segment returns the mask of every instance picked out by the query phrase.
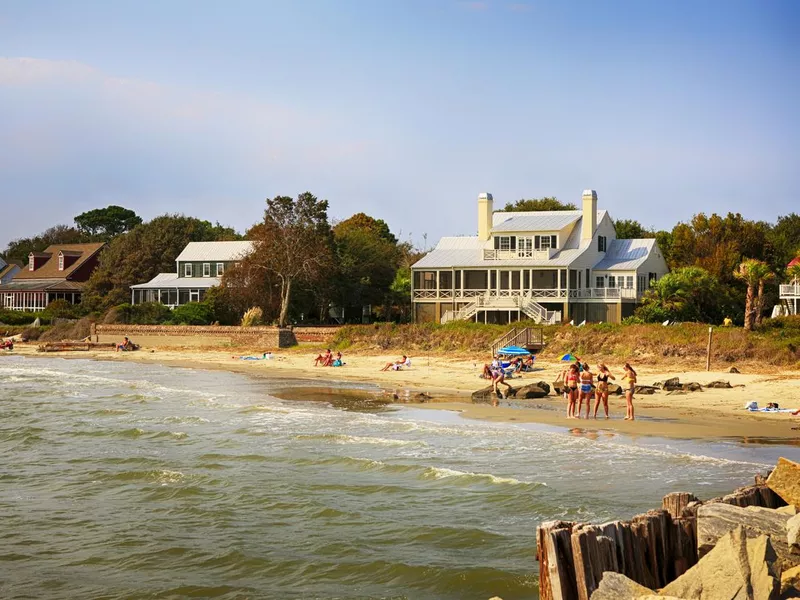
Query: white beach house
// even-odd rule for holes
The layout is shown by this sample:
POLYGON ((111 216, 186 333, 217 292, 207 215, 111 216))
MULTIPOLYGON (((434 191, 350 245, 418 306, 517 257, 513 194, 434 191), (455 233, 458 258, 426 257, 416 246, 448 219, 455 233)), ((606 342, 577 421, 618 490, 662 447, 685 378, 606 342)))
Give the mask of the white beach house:
POLYGON ((575 321, 618 322, 632 314, 637 303, 651 284, 669 271, 655 239, 617 239, 613 221, 607 211, 597 209, 597 193, 587 189, 582 196, 582 210, 530 212, 494 212, 492 194, 480 194, 478 201, 478 236, 443 237, 434 249, 412 266, 412 298, 415 322, 445 322, 462 319, 493 323, 507 323, 524 317, 548 323, 575 321))

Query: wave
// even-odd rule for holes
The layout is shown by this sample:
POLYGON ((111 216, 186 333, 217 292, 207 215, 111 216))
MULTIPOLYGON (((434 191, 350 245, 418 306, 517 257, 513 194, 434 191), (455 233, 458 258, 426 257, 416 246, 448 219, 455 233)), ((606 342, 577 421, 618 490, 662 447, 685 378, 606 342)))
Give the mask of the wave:
POLYGON ((141 481, 156 483, 161 485, 165 485, 179 483, 184 480, 186 476, 180 471, 165 469, 155 469, 157 470, 135 471, 125 471, 113 474, 107 477, 109 480, 126 482, 141 481))
POLYGON ((302 434, 294 436, 295 440, 312 440, 329 441, 338 444, 362 444, 388 446, 428 446, 427 442, 415 440, 406 440, 367 436, 357 436, 342 434, 302 434))
POLYGON ((460 471, 447 468, 435 467, 428 467, 422 474, 422 479, 435 479, 433 480, 452 478, 461 479, 467 481, 478 481, 501 485, 523 485, 546 486, 546 483, 538 482, 524 482, 512 477, 504 477, 486 473, 477 473, 460 471))

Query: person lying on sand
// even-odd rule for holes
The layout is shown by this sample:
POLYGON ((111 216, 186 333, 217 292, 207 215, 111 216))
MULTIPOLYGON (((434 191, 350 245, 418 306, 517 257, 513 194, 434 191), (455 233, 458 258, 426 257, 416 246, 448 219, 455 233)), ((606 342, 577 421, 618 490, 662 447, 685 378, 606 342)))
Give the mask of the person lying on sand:
POLYGON ((403 355, 399 361, 393 362, 388 362, 380 371, 396 370, 401 370, 402 366, 407 366, 408 360, 407 356, 403 355))

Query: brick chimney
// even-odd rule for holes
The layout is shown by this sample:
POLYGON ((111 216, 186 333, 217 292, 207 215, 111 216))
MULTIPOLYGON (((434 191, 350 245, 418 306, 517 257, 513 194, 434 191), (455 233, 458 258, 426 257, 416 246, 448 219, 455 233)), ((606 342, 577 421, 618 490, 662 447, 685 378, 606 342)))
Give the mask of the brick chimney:
POLYGON ((481 241, 485 241, 489 239, 492 226, 493 204, 493 198, 491 193, 480 193, 478 199, 478 236, 481 241))
POLYGON ((582 213, 581 236, 581 241, 591 240, 597 227, 597 194, 595 190, 584 190, 582 197, 582 213))

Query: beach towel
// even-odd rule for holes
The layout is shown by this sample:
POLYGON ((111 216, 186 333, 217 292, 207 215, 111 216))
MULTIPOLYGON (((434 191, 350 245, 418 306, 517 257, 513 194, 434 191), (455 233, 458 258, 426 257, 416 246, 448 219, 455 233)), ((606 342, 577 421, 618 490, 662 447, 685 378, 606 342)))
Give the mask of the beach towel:
POLYGON ((261 356, 239 356, 238 358, 241 360, 246 360, 250 361, 257 360, 268 360, 272 359, 272 354, 270 353, 265 353, 261 356))

